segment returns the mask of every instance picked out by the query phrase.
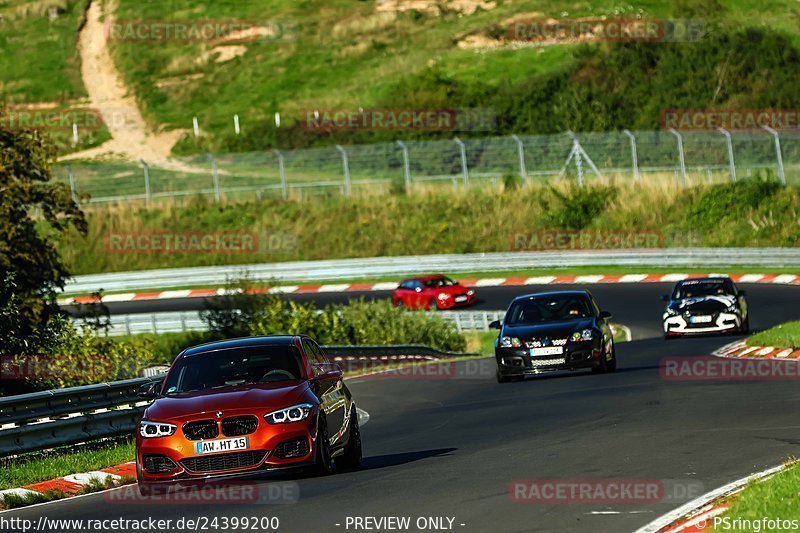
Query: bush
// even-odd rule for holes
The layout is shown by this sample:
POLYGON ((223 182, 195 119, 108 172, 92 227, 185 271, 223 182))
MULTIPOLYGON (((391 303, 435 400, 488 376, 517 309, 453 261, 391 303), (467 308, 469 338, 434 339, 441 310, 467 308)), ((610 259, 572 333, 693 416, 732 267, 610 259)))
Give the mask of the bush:
POLYGON ((560 228, 574 230, 580 230, 589 226, 616 198, 617 190, 612 186, 579 186, 572 183, 564 193, 552 186, 548 187, 550 198, 545 198, 544 203, 547 213, 546 219, 553 228, 560 228))
POLYGON ((305 334, 311 336, 323 345, 423 344, 444 351, 463 351, 466 346, 465 338, 456 331, 455 327, 438 316, 427 313, 407 311, 393 307, 389 301, 369 301, 359 300, 346 305, 329 305, 319 311, 312 304, 283 299, 277 295, 249 296, 238 294, 230 294, 214 305, 214 310, 206 312, 203 316, 212 331, 212 335, 228 337, 230 332, 238 336, 254 335, 305 334), (236 309, 237 303, 246 301, 247 309, 244 313, 236 309))

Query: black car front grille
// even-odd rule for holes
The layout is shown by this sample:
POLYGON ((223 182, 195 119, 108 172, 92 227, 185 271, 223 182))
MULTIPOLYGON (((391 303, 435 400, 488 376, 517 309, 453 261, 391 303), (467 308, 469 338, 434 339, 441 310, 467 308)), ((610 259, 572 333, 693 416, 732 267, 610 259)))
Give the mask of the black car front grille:
POLYGON ((183 459, 180 461, 183 467, 190 472, 199 473, 227 471, 253 467, 261 463, 266 455, 266 451, 247 451, 245 452, 228 453, 188 458, 183 459))
POLYGON ((302 437, 288 440, 281 442, 274 450, 273 455, 278 458, 283 459, 302 457, 308 454, 309 450, 309 446, 307 438, 302 437))
POLYGON ((168 473, 177 468, 177 465, 169 457, 161 455, 143 455, 143 468, 147 473, 152 474, 168 473))
POLYGON ((568 338, 534 338, 524 342, 525 347, 530 348, 548 347, 555 346, 566 346, 568 338))
POLYGON ((194 440, 211 439, 216 438, 219 434, 218 424, 212 420, 200 420, 198 421, 189 422, 183 425, 183 432, 185 437, 190 440, 194 440))
POLYGON ((247 435, 256 431, 258 424, 258 420, 254 415, 225 418, 222 422, 222 431, 224 436, 233 437, 247 435))

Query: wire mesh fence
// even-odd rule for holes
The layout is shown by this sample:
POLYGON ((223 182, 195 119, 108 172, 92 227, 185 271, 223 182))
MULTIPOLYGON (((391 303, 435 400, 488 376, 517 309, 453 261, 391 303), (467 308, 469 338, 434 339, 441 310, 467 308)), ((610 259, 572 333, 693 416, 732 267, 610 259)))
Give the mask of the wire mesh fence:
POLYGON ((800 183, 800 132, 766 130, 760 131, 728 132, 724 130, 680 133, 674 130, 546 135, 506 136, 428 141, 414 141, 214 155, 208 154, 173 160, 161 167, 142 161, 135 163, 84 162, 58 166, 55 171, 56 179, 69 183, 76 198, 88 202, 148 201, 197 195, 213 195, 216 199, 270 195, 285 198, 317 193, 348 195, 365 191, 385 192, 394 190, 410 192, 422 185, 438 185, 460 188, 511 179, 525 184, 555 180, 573 180, 582 185, 597 182, 660 181, 685 186, 731 181, 757 176, 796 184, 800 183))

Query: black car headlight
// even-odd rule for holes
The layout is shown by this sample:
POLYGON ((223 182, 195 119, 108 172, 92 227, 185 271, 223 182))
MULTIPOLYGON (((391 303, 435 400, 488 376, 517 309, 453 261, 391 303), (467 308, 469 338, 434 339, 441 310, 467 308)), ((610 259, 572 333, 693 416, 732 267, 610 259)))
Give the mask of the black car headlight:
POLYGON ((737 306, 735 304, 731 304, 733 305, 728 306, 725 311, 729 313, 736 313, 738 310, 737 306))
POLYGON ((574 332, 569 339, 573 342, 577 342, 588 341, 595 339, 595 332, 590 329, 585 329, 583 330, 574 332))
POLYGON ((268 413, 264 417, 267 422, 271 424, 279 424, 299 422, 307 418, 310 414, 313 408, 312 404, 304 403, 268 413))
POLYGON ((154 438, 171 436, 176 432, 177 426, 173 424, 147 421, 141 421, 139 425, 139 433, 144 438, 154 438))
POLYGON ((669 316, 676 316, 680 313, 675 309, 668 307, 667 309, 666 307, 665 313, 669 316))

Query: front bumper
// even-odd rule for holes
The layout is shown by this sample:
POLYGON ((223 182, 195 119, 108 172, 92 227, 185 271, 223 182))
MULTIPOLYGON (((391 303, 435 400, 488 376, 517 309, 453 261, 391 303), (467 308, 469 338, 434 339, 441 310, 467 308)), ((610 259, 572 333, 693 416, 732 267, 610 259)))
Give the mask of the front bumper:
POLYGON ((518 377, 530 375, 535 375, 562 370, 574 370, 598 367, 601 363, 602 351, 600 341, 589 341, 577 343, 571 343, 566 346, 562 355, 530 356, 530 349, 524 348, 495 348, 498 374, 505 377, 518 377))
POLYGON ((475 300, 475 294, 471 295, 468 295, 464 301, 455 302, 455 297, 451 297, 444 299, 437 298, 437 304, 438 308, 443 310, 470 306, 474 304, 475 300))
MULTIPOLYGON (((695 323, 691 321, 692 315, 685 314, 677 315, 663 315, 663 326, 665 335, 680 335, 730 332, 739 330, 741 326, 741 319, 738 314, 727 312, 721 312, 711 316, 711 322, 695 323)), ((699 315, 702 316, 710 316, 708 315, 699 315)))
MULTIPOLYGON (((244 451, 197 454, 194 446, 200 441, 187 439, 183 434, 181 425, 171 437, 143 438, 136 432, 136 464, 138 480, 143 483, 152 484, 194 480, 214 479, 262 473, 268 471, 299 466, 313 462, 315 447, 316 417, 312 415, 305 420, 296 423, 271 425, 261 419, 255 432, 247 435, 249 447, 244 451), (158 461, 166 463, 169 469, 169 460, 175 466, 168 471, 156 473, 145 469, 145 456, 159 457, 158 461), (285 458, 278 456, 286 449, 282 444, 288 442, 299 443, 302 451, 306 451, 302 455, 285 458)), ((232 438, 221 435, 217 438, 232 438)))

